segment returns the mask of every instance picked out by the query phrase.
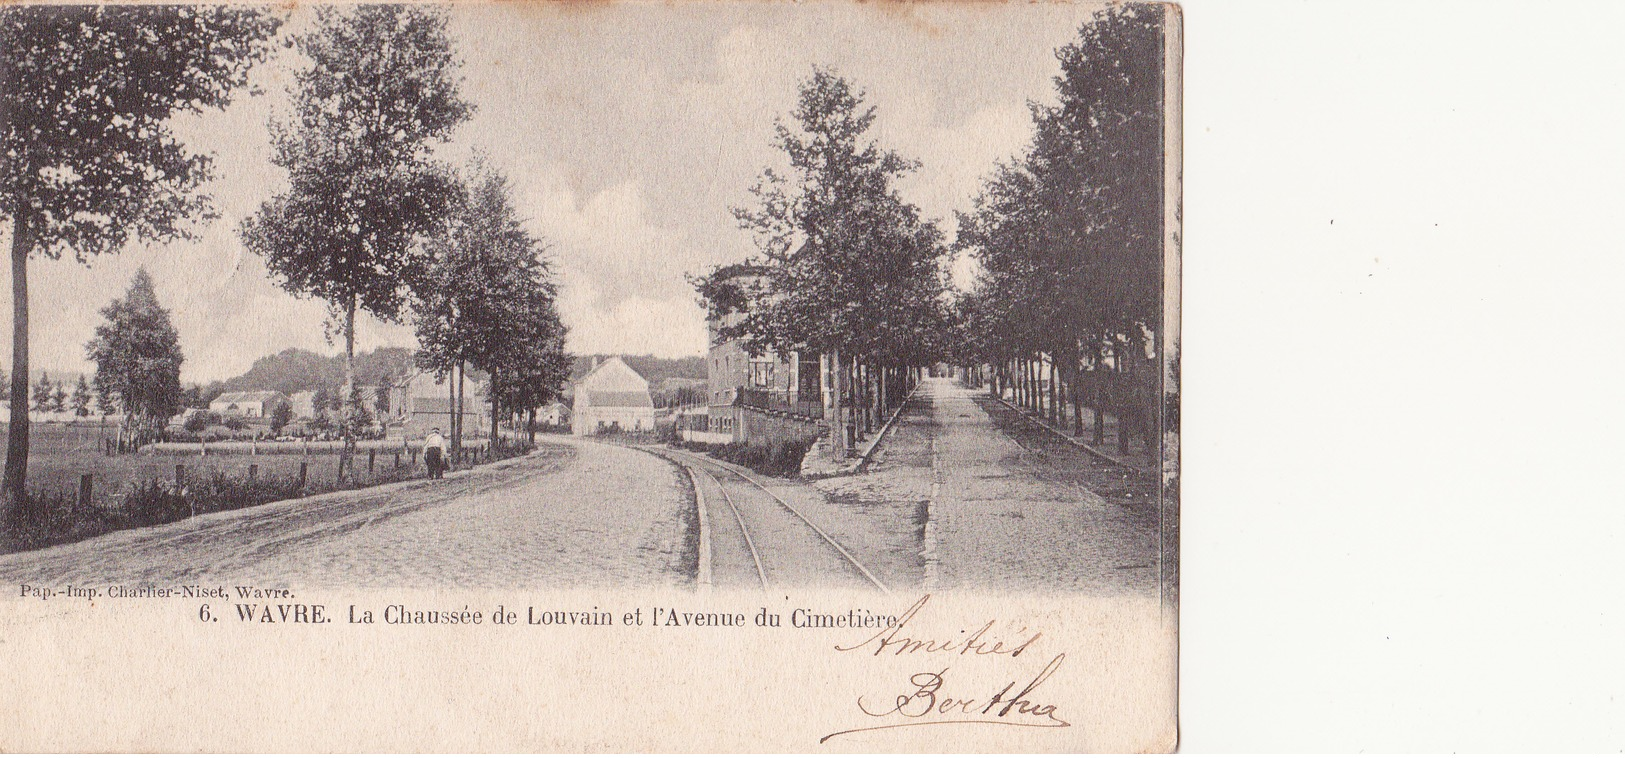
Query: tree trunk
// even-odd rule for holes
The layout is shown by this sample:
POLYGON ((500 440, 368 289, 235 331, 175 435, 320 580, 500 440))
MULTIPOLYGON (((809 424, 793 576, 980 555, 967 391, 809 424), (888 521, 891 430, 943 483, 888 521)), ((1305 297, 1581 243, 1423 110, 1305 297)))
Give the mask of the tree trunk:
POLYGON ((1074 434, 1081 437, 1084 431, 1083 425, 1081 385, 1082 375, 1077 359, 1073 357, 1068 364, 1068 371, 1071 375, 1070 386, 1070 395, 1073 412, 1073 420, 1074 434))
POLYGON ((1032 394, 1033 410, 1041 419, 1045 412, 1045 405, 1043 379, 1042 355, 1035 352, 1034 358, 1028 363, 1032 378, 1033 396, 1032 394))
POLYGON ((1022 407, 1029 410, 1033 407, 1034 399, 1034 390, 1032 374, 1032 363, 1030 358, 1024 357, 1021 361, 1021 365, 1023 396, 1022 407))
POLYGON ((353 294, 349 297, 346 307, 344 328, 345 338, 345 349, 343 393, 341 418, 343 442, 339 467, 339 478, 341 482, 350 470, 355 448, 354 421, 356 417, 354 375, 355 320, 357 311, 357 298, 353 294))
POLYGON ((534 445, 536 441, 536 434, 535 430, 536 422, 536 408, 530 408, 528 412, 527 425, 527 437, 529 445, 534 445))
POLYGON ((1055 370, 1055 353, 1050 353, 1050 420, 1061 424, 1061 384, 1055 370))
POLYGON ((4 492, 11 503, 18 507, 26 503, 26 478, 29 449, 29 320, 27 273, 27 258, 33 243, 26 223, 21 213, 14 211, 12 233, 13 342, 10 421, 8 431, 8 447, 4 478, 4 492))
POLYGON ((863 401, 860 368, 860 363, 855 355, 849 362, 849 372, 847 380, 851 397, 849 402, 851 423, 853 430, 853 439, 858 440, 863 434, 862 417, 867 414, 863 401))
POLYGON ((454 387, 456 400, 452 410, 453 416, 452 458, 454 463, 460 463, 463 455, 462 443, 465 430, 464 426, 465 372, 463 361, 458 361, 456 368, 456 377, 454 387))
POLYGON ((500 414, 498 375, 497 371, 493 369, 491 373, 490 390, 490 398, 492 428, 490 434, 490 440, 491 452, 495 452, 499 445, 499 426, 498 421, 500 414))
POLYGON ((874 372, 873 366, 869 364, 862 364, 860 368, 861 372, 864 424, 865 434, 872 433, 877 425, 873 394, 875 389, 873 376, 874 372))
POLYGON ((1014 404, 1020 408, 1025 408, 1027 404, 1026 392, 1027 388, 1027 381, 1024 358, 1017 358, 1012 369, 1014 384, 1012 393, 1014 404))
POLYGON ((877 375, 878 384, 877 395, 877 401, 879 404, 879 415, 883 420, 892 408, 891 398, 888 395, 890 388, 887 380, 888 374, 895 370, 891 368, 884 368, 877 375))
POLYGON ((826 386, 825 392, 826 422, 829 429, 829 449, 833 460, 838 463, 845 461, 847 454, 845 424, 843 416, 842 389, 844 367, 838 350, 832 350, 824 355, 826 386))

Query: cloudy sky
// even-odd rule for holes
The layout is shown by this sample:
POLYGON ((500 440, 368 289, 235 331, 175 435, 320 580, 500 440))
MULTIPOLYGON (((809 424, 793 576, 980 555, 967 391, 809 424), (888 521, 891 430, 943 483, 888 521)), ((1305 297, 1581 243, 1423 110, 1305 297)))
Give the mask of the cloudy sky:
MULTIPOLYGON (((479 109, 444 150, 446 159, 460 162, 477 150, 509 175, 530 229, 550 242, 572 351, 692 355, 705 351, 704 318, 684 275, 750 254, 749 236, 737 229, 728 208, 747 202, 750 183, 776 157, 770 145, 773 119, 792 107, 796 85, 816 65, 831 66, 860 85, 878 111, 876 137, 923 166, 901 189, 951 231, 953 210, 968 207, 982 175, 1021 147, 1031 133, 1027 102, 1049 101, 1057 65, 1052 51, 1072 38, 1092 7, 1067 4, 693 4, 541 4, 457 7, 451 28, 463 63, 464 93, 479 109)), ((181 335, 187 382, 238 375, 257 358, 292 346, 334 353, 324 335, 324 305, 284 294, 236 238, 237 223, 283 185, 280 170, 270 164, 265 120, 286 107, 291 50, 259 67, 253 78, 263 94, 240 97, 233 107, 176 125, 194 147, 217 155, 219 176, 209 186, 222 218, 199 228, 196 242, 133 247, 85 266, 69 260, 31 263, 33 366, 64 371, 90 370, 82 354, 104 304, 122 293, 138 265, 148 267, 181 335)), ((414 344, 410 328, 362 319, 357 349, 414 344)), ((4 307, 0 328, 10 334, 10 307, 4 307)), ((296 12, 291 29, 309 22, 296 12)))

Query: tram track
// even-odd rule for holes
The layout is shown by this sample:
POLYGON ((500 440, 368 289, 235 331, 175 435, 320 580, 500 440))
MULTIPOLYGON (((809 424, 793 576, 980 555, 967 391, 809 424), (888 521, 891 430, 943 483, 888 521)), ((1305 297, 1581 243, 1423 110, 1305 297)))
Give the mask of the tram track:
MULTIPOLYGON (((711 482, 732 519, 710 519, 714 576, 719 578, 726 572, 719 570, 732 562, 737 570, 739 552, 748 553, 755 571, 754 583, 764 589, 787 585, 817 586, 846 581, 890 593, 890 589, 835 537, 757 479, 727 463, 677 450, 661 449, 657 452, 695 473, 696 481, 711 482)), ((696 499, 707 508, 720 499, 705 495, 696 499)))

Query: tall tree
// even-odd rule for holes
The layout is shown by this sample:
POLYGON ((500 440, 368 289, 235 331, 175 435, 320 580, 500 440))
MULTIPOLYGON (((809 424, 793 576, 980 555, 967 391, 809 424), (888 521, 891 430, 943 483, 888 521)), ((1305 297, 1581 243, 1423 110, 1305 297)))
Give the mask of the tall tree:
POLYGON ((526 231, 511 200, 511 188, 505 176, 481 163, 468 170, 466 201, 459 204, 449 227, 429 245, 435 263, 417 298, 418 366, 444 374, 466 363, 490 375, 488 399, 492 404, 492 441, 497 442, 497 423, 504 407, 530 407, 511 403, 551 402, 567 377, 569 360, 563 349, 564 328, 555 311, 556 287, 545 255, 546 243, 526 231))
POLYGON ((448 14, 442 9, 416 5, 360 5, 318 8, 316 29, 293 40, 310 64, 296 73, 290 90, 295 110, 289 122, 272 121, 273 162, 288 172, 289 189, 264 204, 240 229, 247 247, 266 258, 268 268, 290 293, 323 299, 344 341, 344 450, 341 465, 345 470, 355 448, 350 417, 356 415, 354 351, 355 320, 359 310, 389 322, 400 318, 408 286, 421 280, 428 267, 416 244, 443 224, 458 195, 458 186, 450 171, 435 159, 431 150, 469 116, 473 107, 458 95, 458 65, 446 29, 448 14))
POLYGON ((93 380, 94 393, 97 411, 103 418, 104 424, 107 417, 116 410, 116 401, 113 395, 112 388, 102 382, 93 380))
POLYGON ((58 381, 53 386, 50 401, 50 410, 58 413, 66 411, 69 394, 62 381, 58 381))
POLYGON ((40 381, 32 387, 32 409, 37 412, 43 413, 50 411, 51 396, 54 385, 49 378, 48 372, 42 372, 40 381))
MULTIPOLYGON (((9 221, 12 270, 13 328, 12 397, 26 396, 29 371, 29 304, 27 260, 36 255, 54 259, 69 251, 80 261, 121 249, 131 237, 162 241, 188 235, 186 221, 207 215, 208 199, 195 191, 210 175, 211 159, 187 150, 168 124, 172 115, 225 107, 253 64, 264 57, 281 20, 256 7, 232 6, 90 5, 10 5, 0 8, 0 220, 9 221)), ((19 503, 25 494, 30 423, 23 403, 15 403, 10 419, 4 486, 6 495, 19 503)))
POLYGON ((76 416, 82 418, 90 416, 92 398, 90 388, 85 376, 81 373, 76 384, 71 397, 71 406, 76 416))
MULTIPOLYGON (((981 347, 981 358, 995 362, 1039 359, 1059 369, 1062 381, 1072 386, 1075 429, 1081 433, 1079 367, 1111 365, 1119 371, 1161 331, 1163 196, 1163 7, 1150 4, 1127 4, 1101 10, 1080 27, 1077 39, 1056 51, 1062 70, 1055 80, 1057 104, 1034 108, 1034 137, 1025 152, 990 175, 971 213, 961 214, 957 244, 980 261, 983 274, 959 314, 985 338, 961 340, 960 345, 981 347)), ((1099 421, 1102 384, 1097 380, 1092 401, 1099 421)), ((1157 377, 1142 371, 1141 384, 1155 384, 1157 377)), ((1143 409, 1157 407, 1154 402, 1137 402, 1143 409)))
POLYGON ((149 274, 143 268, 138 270, 125 297, 115 300, 100 312, 106 321, 97 327, 94 338, 87 344, 87 358, 96 364, 95 382, 115 397, 126 415, 126 430, 145 436, 155 435, 181 408, 180 368, 184 360, 177 331, 170 320, 168 311, 160 306, 149 274))
POLYGON ((848 81, 830 70, 817 69, 801 84, 798 101, 789 121, 776 122, 774 145, 784 153, 789 173, 769 167, 752 190, 755 206, 733 210, 742 227, 753 234, 759 255, 742 267, 720 268, 699 284, 703 298, 708 289, 723 297, 710 302, 713 316, 727 309, 729 302, 746 304, 738 325, 724 329, 726 337, 745 337, 753 350, 814 351, 825 357, 826 373, 838 378, 826 399, 831 431, 831 447, 837 459, 845 457, 847 439, 839 421, 844 380, 860 358, 890 362, 925 362, 937 341, 931 334, 944 328, 942 263, 945 252, 939 230, 898 194, 895 183, 918 165, 879 145, 869 135, 876 111, 848 81), (718 280, 746 275, 731 286, 718 280))
POLYGON ((269 427, 272 434, 279 434, 293 418, 293 411, 289 403, 278 400, 269 416, 269 427))

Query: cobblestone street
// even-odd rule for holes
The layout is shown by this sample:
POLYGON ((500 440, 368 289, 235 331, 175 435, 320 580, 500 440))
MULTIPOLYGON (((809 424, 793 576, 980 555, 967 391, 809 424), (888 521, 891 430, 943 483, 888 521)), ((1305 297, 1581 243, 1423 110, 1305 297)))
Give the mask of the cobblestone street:
POLYGON ((271 586, 328 587, 494 588, 624 585, 687 585, 693 581, 695 560, 688 492, 674 465, 632 449, 554 437, 536 455, 453 474, 440 481, 417 481, 278 503, 151 528, 121 532, 70 545, 0 558, 0 580, 80 585, 193 582, 261 582, 271 586))

